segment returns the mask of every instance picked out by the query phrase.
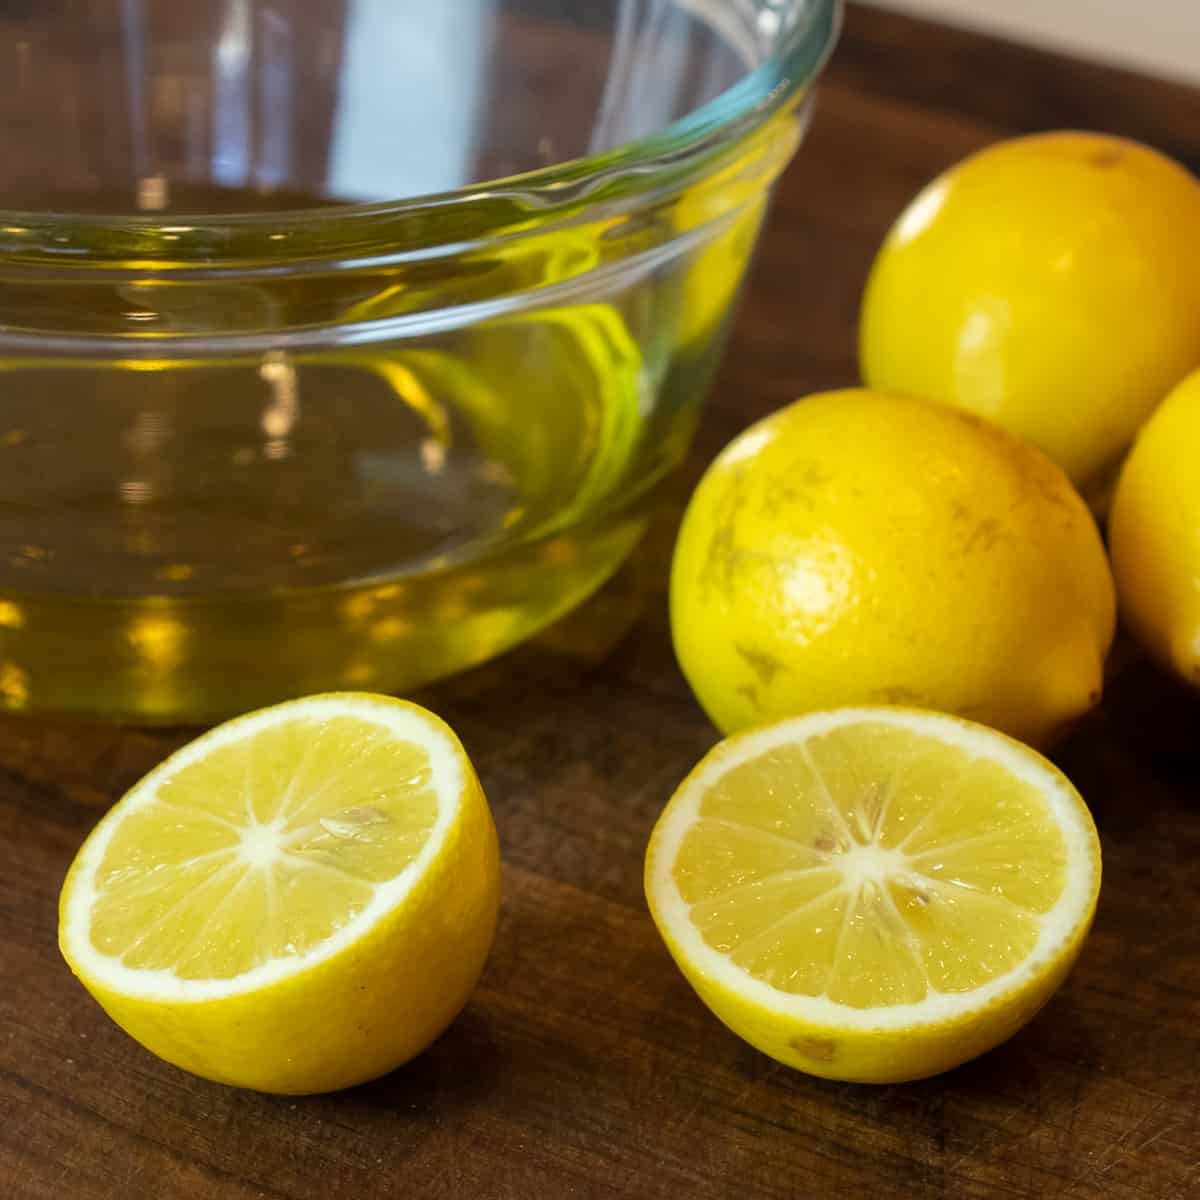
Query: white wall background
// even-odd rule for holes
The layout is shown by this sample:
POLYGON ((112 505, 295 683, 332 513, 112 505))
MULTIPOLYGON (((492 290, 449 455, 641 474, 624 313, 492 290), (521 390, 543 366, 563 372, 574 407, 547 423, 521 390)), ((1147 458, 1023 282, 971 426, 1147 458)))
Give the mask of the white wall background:
POLYGON ((858 0, 870 4, 990 32, 1095 59, 1200 85, 1200 0, 858 0))

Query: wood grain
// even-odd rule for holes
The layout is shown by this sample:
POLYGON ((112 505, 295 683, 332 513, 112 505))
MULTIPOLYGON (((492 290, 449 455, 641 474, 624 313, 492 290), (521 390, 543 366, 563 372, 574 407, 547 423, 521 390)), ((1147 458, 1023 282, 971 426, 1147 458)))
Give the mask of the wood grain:
POLYGON ((0 725, 0 1195, 18 1200, 90 1200, 134 1194, 185 1200, 606 1197, 772 1200, 805 1197, 1181 1200, 1200 1196, 1200 804, 1200 706, 1125 651, 1104 704, 1058 755, 1096 810, 1107 872, 1095 931, 1070 981, 1036 1022, 1006 1046, 936 1081, 875 1089, 816 1081, 773 1064, 729 1035, 695 999, 661 947, 641 899, 641 853, 657 811, 677 781, 715 739, 673 664, 665 620, 664 569, 680 497, 716 448, 747 422, 799 393, 853 379, 856 302, 873 248, 893 215, 920 184, 948 162, 1000 135, 1078 124, 1140 136, 1200 164, 1200 94, 867 10, 853 9, 808 142, 785 181, 696 453, 639 557, 590 610, 523 650, 421 697, 460 730, 495 808, 506 864, 504 912, 493 956, 468 1010, 424 1056, 386 1079, 339 1095, 305 1100, 273 1099, 205 1084, 152 1059, 112 1026, 70 977, 54 948, 57 888, 78 843, 106 805, 182 736, 9 721, 0 725))

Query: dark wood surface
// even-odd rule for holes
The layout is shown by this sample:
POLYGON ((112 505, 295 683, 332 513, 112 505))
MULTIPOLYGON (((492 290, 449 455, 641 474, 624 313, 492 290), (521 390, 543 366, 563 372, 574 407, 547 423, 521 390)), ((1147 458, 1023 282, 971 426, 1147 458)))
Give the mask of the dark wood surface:
MULTIPOLYGON (((641 899, 641 855, 654 818, 675 784, 716 738, 673 665, 665 618, 664 575, 673 529, 671 506, 621 579, 579 616, 511 656, 421 697, 457 727, 478 767, 496 814, 506 864, 503 921, 482 983, 460 1020, 420 1059, 377 1083, 325 1098, 277 1099, 206 1084, 153 1059, 119 1032, 71 979, 55 948, 57 888, 77 845, 108 803, 182 739, 180 734, 60 727, 29 720, 0 723, 0 1197, 36 1200, 118 1197, 325 1200, 389 1197, 552 1198, 1039 1197, 1177 1200, 1200 1196, 1200 706, 1125 650, 1103 706, 1057 755, 1093 806, 1103 839, 1106 879, 1094 933, 1073 976, 1041 1016, 1006 1046, 935 1081, 882 1088, 829 1084, 786 1070, 741 1044, 708 1014, 666 957, 641 899)), ((680 494, 719 445, 747 422, 800 393, 853 380, 856 302, 871 254, 888 222, 920 184, 951 161, 998 136, 1051 127, 1086 126, 1142 137, 1200 166, 1200 94, 867 10, 853 8, 809 138, 784 183, 733 342, 680 494)))

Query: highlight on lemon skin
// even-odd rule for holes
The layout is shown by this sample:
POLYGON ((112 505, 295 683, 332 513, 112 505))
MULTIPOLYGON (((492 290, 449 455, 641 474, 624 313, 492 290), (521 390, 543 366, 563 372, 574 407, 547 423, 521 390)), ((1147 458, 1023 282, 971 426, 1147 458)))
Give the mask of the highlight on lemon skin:
POLYGON ((645 860, 645 889, 651 913, 671 955, 704 1003, 732 1032, 785 1065, 831 1079, 880 1083, 908 1081, 943 1072, 1000 1044, 1029 1021, 1062 983, 1084 944, 1099 894, 1100 845, 1087 807, 1063 774, 1031 749, 988 728, 942 714, 881 706, 814 713, 730 736, 703 759, 673 795, 652 833, 645 860))
POLYGON ((80 850, 63 884, 58 942, 70 968, 117 1024, 157 1056, 207 1079, 268 1092, 302 1094, 340 1089, 385 1074, 424 1050, 459 1013, 480 975, 494 935, 499 901, 499 855, 495 829, 480 783, 458 739, 442 721, 419 706, 377 695, 343 693, 309 697, 255 712, 217 727, 178 751, 143 779, 101 820, 80 850))

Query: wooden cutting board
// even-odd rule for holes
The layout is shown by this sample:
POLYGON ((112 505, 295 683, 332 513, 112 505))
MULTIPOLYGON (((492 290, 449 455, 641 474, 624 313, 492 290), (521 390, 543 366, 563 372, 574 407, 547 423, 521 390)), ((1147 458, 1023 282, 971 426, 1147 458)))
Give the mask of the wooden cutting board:
POLYGON ((961 155, 1006 134, 1063 126, 1101 128, 1145 139, 1200 166, 1200 93, 869 10, 852 8, 808 141, 784 181, 732 343, 689 468, 635 561, 583 614, 501 661, 420 697, 460 730, 494 805, 506 862, 504 913, 491 963, 467 1011, 424 1056, 382 1081, 338 1095, 297 1101, 240 1093, 191 1078, 149 1056, 112 1026, 69 975, 55 950, 56 892, 77 846, 104 808, 183 735, 61 726, 30 720, 0 721, 0 1196, 14 1200, 84 1200, 132 1195, 174 1200, 612 1197, 762 1200, 801 1197, 1185 1199, 1200 1196, 1200 704, 1123 650, 1105 704, 1057 756, 1093 805, 1104 843, 1106 881, 1094 933, 1068 985, 1027 1030, 993 1054, 933 1082, 880 1088, 830 1084, 787 1071, 737 1041, 696 1000, 661 947, 641 899, 641 854, 656 813, 679 779, 716 738, 673 664, 665 617, 664 575, 680 498, 718 447, 747 423, 803 392, 853 381, 855 310, 868 262, 887 224, 922 183, 961 155))

